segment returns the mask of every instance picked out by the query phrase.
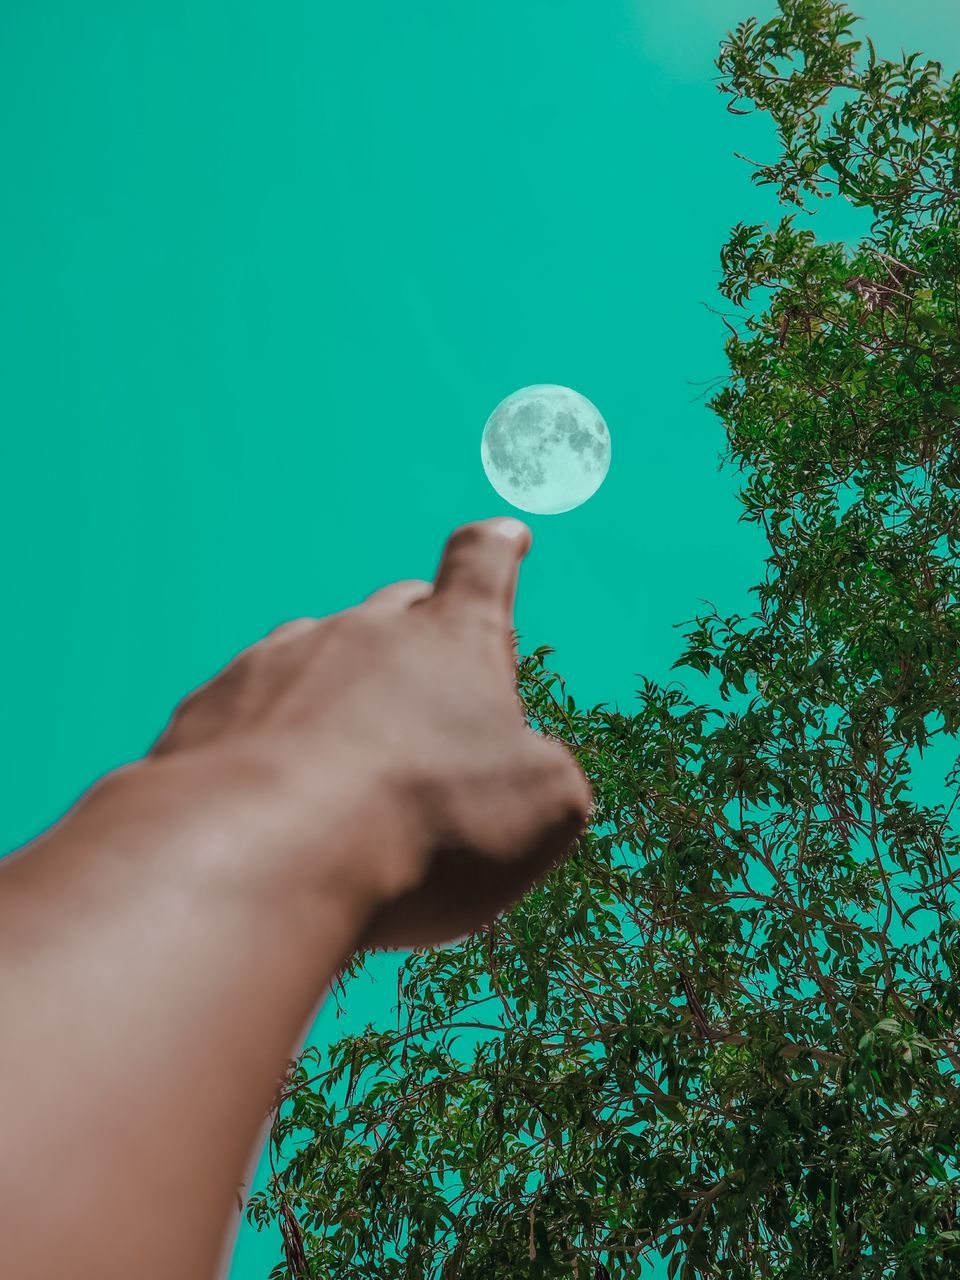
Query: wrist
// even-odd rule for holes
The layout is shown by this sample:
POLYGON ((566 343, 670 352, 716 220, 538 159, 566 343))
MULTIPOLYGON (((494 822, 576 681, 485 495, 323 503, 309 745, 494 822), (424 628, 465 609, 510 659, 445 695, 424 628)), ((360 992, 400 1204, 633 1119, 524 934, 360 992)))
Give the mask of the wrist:
POLYGON ((347 751, 331 751, 319 757, 284 760, 261 750, 256 742, 237 740, 230 746, 145 757, 102 778, 67 817, 73 848, 83 847, 83 857, 120 884, 133 878, 157 885, 175 884, 220 903, 234 898, 261 912, 270 912, 311 929, 315 913, 327 914, 331 903, 359 939, 369 918, 392 898, 409 889, 419 875, 418 841, 399 798, 399 789, 369 764, 353 759, 347 751))

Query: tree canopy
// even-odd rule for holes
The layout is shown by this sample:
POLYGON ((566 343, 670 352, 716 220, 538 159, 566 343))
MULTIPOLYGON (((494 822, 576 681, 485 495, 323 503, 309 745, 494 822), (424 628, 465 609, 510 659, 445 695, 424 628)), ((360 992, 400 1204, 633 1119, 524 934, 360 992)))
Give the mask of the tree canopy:
POLYGON ((960 171, 960 78, 917 54, 882 60, 846 6, 831 0, 783 0, 771 21, 745 20, 720 45, 718 85, 731 112, 763 112, 777 129, 776 159, 753 167, 753 182, 773 185, 786 209, 777 226, 736 225, 721 253, 728 377, 711 401, 741 480, 742 517, 763 527, 769 555, 748 617, 707 612, 684 626, 683 684, 643 682, 633 711, 577 708, 543 646, 520 660, 520 686, 531 725, 570 744, 595 787, 593 823, 572 858, 494 924, 448 949, 413 952, 401 969, 399 1030, 371 1028, 292 1064, 272 1135, 277 1173, 247 1208, 254 1222, 280 1221, 285 1253, 273 1276, 409 1280, 514 1280, 522 1276, 600 1280, 656 1274, 761 1279, 945 1277, 960 1275, 960 843, 951 820, 959 777, 949 771, 939 803, 921 803, 914 780, 919 757, 960 727, 960 171), (855 245, 819 241, 804 216, 826 198, 844 198, 870 215, 870 229, 855 245))

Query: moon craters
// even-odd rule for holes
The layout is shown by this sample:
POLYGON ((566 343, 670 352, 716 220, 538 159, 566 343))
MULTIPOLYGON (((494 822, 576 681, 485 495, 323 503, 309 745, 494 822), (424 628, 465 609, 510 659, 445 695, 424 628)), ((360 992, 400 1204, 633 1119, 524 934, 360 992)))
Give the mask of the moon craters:
POLYGON ((578 507, 597 491, 609 468, 611 449, 609 431, 598 411, 588 400, 570 388, 553 385, 537 385, 518 390, 499 404, 486 424, 481 443, 481 457, 487 476, 499 494, 519 509, 540 514, 555 514, 578 507))

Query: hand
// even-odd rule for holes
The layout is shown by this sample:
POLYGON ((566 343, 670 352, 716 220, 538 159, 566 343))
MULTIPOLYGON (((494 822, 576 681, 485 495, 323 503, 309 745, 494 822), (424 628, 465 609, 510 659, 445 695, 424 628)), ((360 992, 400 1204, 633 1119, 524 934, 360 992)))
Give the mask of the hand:
POLYGON ((567 854, 590 814, 591 794, 587 781, 567 748, 534 732, 526 722, 516 688, 512 617, 519 564, 531 544, 527 526, 507 518, 462 525, 446 543, 435 582, 401 581, 384 588, 355 608, 324 618, 290 622, 237 657, 222 673, 183 702, 152 753, 155 758, 195 753, 211 767, 230 770, 241 759, 257 761, 268 788, 274 838, 269 860, 276 873, 307 889, 318 852, 310 833, 329 829, 330 790, 318 785, 329 771, 369 779, 364 806, 349 817, 360 837, 340 871, 363 887, 366 907, 360 946, 409 947, 438 944, 463 936, 494 918, 567 854))

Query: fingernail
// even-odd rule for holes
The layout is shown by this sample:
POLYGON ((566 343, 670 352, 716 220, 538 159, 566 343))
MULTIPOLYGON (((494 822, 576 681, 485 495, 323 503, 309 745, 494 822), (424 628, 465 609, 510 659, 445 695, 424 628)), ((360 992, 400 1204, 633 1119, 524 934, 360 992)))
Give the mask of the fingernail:
POLYGON ((495 530, 503 537, 513 540, 520 540, 524 538, 532 541, 532 534, 528 526, 522 522, 511 517, 502 517, 493 521, 495 530))

